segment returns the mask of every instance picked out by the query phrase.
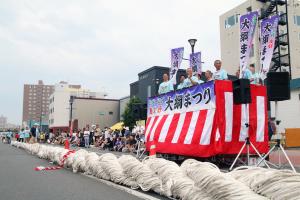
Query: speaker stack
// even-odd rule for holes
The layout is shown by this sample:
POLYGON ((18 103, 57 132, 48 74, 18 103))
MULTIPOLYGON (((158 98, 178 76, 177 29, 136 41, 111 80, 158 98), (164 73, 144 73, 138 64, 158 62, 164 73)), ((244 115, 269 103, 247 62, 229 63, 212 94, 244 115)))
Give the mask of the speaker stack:
POLYGON ((238 79, 232 82, 233 88, 233 96, 234 104, 247 104, 251 103, 251 99, 250 84, 250 80, 248 79, 238 79))
POLYGON ((268 97, 269 101, 281 101, 288 100, 291 98, 290 87, 290 80, 289 73, 287 72, 269 72, 267 75, 267 89, 268 97))

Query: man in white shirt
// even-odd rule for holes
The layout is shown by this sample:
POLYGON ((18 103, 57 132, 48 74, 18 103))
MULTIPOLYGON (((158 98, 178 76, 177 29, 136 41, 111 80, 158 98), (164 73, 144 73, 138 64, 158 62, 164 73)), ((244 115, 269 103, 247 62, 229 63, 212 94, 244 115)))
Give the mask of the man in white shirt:
POLYGON ((215 60, 214 65, 216 69, 216 72, 214 74, 214 79, 217 80, 228 80, 228 76, 227 72, 223 69, 221 69, 222 65, 222 64, 221 60, 215 60))
POLYGON ((194 76, 193 73, 192 68, 188 68, 186 71, 187 73, 187 77, 184 81, 184 88, 187 88, 192 86, 197 85, 199 80, 198 81, 198 77, 194 76))
POLYGON ((212 81, 213 79, 213 73, 209 70, 208 70, 205 72, 206 82, 212 81))
POLYGON ((177 90, 183 89, 184 87, 184 83, 185 77, 186 76, 182 75, 180 77, 180 82, 177 87, 177 90))
POLYGON ((168 74, 164 73, 166 74, 163 74, 163 81, 159 86, 158 94, 164 94, 169 92, 174 91, 173 83, 170 81, 169 80, 168 74))
POLYGON ((205 82, 201 79, 201 74, 197 74, 198 80, 197 82, 199 83, 197 84, 201 84, 205 82))
POLYGON ((255 65, 254 64, 250 64, 249 70, 251 71, 252 75, 252 79, 250 79, 250 83, 253 84, 259 84, 260 82, 260 78, 259 74, 255 72, 255 65))

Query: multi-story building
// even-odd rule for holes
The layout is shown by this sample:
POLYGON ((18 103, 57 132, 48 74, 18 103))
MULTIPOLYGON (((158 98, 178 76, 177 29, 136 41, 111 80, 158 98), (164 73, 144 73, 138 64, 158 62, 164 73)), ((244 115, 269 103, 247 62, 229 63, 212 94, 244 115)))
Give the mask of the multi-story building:
POLYGON ((0 118, 0 129, 5 129, 7 126, 7 118, 5 116, 1 115, 0 118))
MULTIPOLYGON (((104 98, 108 95, 106 93, 102 93, 92 92, 91 91, 86 89, 82 89, 80 85, 71 85, 66 82, 61 82, 57 84, 56 84, 53 92, 49 97, 49 128, 55 131, 56 130, 60 129, 61 130, 68 130, 69 126, 70 116, 70 103, 71 97, 86 98, 104 98)), ((74 106, 74 110, 77 109, 74 106)))
POLYGON ((47 125, 48 123, 48 118, 49 96, 52 94, 54 87, 53 85, 44 85, 42 80, 38 80, 38 84, 26 84, 24 85, 23 98, 23 115, 22 120, 23 124, 26 124, 30 126, 34 123, 38 123, 43 125, 47 125))
MULTIPOLYGON (((279 120, 283 121, 280 125, 284 128, 300 128, 299 120, 300 116, 300 73, 300 0, 288 0, 288 7, 287 5, 289 26, 288 28, 289 38, 291 74, 292 75, 291 86, 291 99, 287 101, 283 101, 278 103, 279 120)), ((247 13, 248 12, 257 10, 261 12, 266 9, 267 1, 261 0, 248 0, 220 16, 220 29, 221 51, 221 58, 223 63, 223 67, 227 70, 229 74, 235 74, 239 66, 240 59, 239 38, 239 16, 247 13)), ((249 64, 255 64, 257 72, 259 69, 260 64, 259 35, 258 27, 256 27, 256 31, 253 43, 253 47, 250 56, 249 64)), ((287 54, 288 52, 287 46, 280 45, 280 50, 283 55, 287 54)), ((271 116, 275 116, 275 105, 272 101, 270 105, 271 116)), ((286 27, 283 26, 279 26, 279 34, 282 35, 286 34, 286 27)), ((284 5, 278 11, 283 11, 284 5)), ((283 41, 286 39, 283 36, 283 41)), ((285 70, 284 66, 282 70, 285 70)))
MULTIPOLYGON (((260 12, 266 8, 266 3, 262 3, 262 0, 247 0, 247 1, 221 15, 219 19, 220 21, 220 29, 221 51, 221 56, 223 67, 227 70, 229 74, 235 74, 239 66, 240 59, 239 40, 239 16, 247 13, 248 12, 257 10, 260 12)), ((290 60, 292 75, 292 79, 300 78, 300 11, 300 0, 288 0, 288 11, 290 50, 290 60)), ((249 64, 255 64, 257 70, 259 70, 260 63, 259 62, 260 58, 259 47, 259 32, 257 27, 254 39, 252 52, 251 52, 249 64)), ((288 51, 287 46, 281 46, 280 48, 281 54, 285 55, 288 51)), ((284 34, 284 29, 282 26, 280 29, 280 35, 284 34)), ((283 5, 281 9, 285 9, 283 5)))

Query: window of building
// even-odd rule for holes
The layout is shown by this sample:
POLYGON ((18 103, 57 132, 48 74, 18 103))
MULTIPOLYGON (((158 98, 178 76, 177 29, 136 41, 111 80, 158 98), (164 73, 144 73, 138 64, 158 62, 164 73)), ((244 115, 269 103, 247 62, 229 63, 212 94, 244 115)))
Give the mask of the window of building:
POLYGON ((282 51, 286 51, 287 49, 287 47, 281 46, 280 49, 282 51))
POLYGON ((252 7, 251 6, 246 9, 248 13, 249 12, 252 12, 252 7))
POLYGON ((294 24, 300 26, 300 16, 296 16, 295 14, 294 19, 294 24))
POLYGON ((145 73, 147 74, 144 74, 140 76, 140 80, 148 78, 149 74, 145 73))
POLYGON ((151 97, 151 85, 148 85, 147 90, 147 97, 151 97))
POLYGON ((113 115, 113 112, 111 111, 110 110, 109 115, 113 115))
POLYGON ((229 17, 225 20, 225 28, 229 28, 233 26, 238 23, 238 21, 239 15, 237 14, 235 15, 233 15, 229 17))

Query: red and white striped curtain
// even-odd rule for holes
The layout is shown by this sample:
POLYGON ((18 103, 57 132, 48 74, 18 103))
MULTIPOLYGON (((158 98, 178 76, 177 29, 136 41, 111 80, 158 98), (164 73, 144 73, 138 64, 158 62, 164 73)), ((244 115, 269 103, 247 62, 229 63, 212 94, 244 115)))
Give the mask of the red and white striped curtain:
MULTIPOLYGON (((251 94, 252 102, 248 107, 249 112, 246 111, 246 105, 233 105, 232 81, 215 81, 215 85, 216 107, 211 109, 202 110, 164 115, 156 116, 152 116, 147 119, 145 137, 147 150, 151 144, 155 144, 156 148, 156 152, 182 155, 200 157, 208 157, 220 154, 234 154, 238 153, 244 142, 249 132, 249 137, 252 143, 256 146, 260 153, 266 153, 268 150, 267 104, 266 89, 264 86, 251 85, 251 94), (246 119, 249 119, 249 129, 245 127, 246 119), (247 112, 250 117, 246 117, 247 112)), ((251 148, 250 152, 255 152, 251 148)))

